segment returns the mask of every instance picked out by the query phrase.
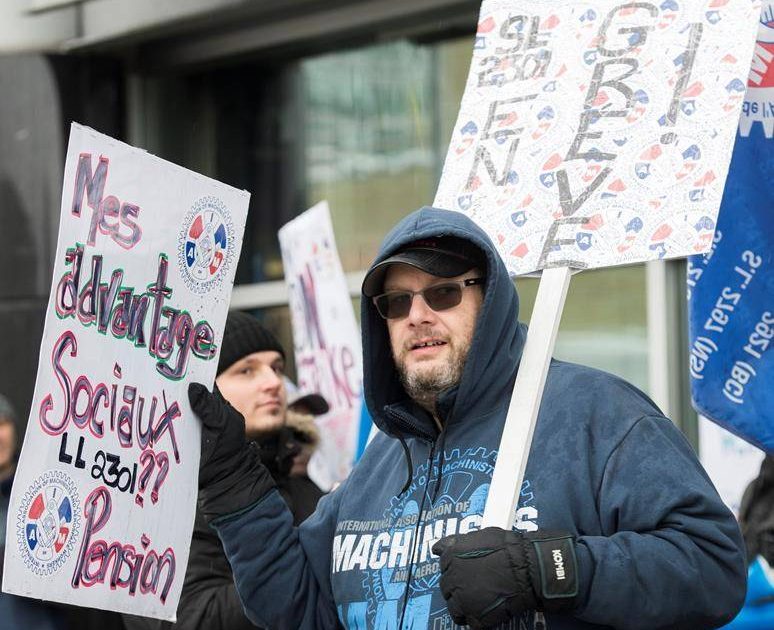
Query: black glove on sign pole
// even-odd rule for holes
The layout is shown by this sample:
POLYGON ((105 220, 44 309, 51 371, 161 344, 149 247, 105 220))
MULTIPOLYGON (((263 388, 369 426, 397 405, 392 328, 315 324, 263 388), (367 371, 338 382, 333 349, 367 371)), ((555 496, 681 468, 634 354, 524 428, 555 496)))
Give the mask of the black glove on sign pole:
POLYGON ((450 613, 455 623, 476 629, 492 627, 528 610, 555 612, 569 611, 578 592, 577 566, 572 535, 554 532, 540 532, 524 533, 490 527, 462 536, 450 536, 433 545, 433 553, 440 556, 442 574, 440 585, 450 613))

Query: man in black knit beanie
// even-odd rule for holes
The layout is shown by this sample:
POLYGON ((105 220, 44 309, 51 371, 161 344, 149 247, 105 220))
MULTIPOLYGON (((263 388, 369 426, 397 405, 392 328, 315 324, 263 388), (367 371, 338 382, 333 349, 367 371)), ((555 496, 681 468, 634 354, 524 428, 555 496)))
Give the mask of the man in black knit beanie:
MULTIPOLYGON (((259 445, 261 461, 269 470, 281 494, 290 508, 296 525, 313 512, 322 492, 307 476, 290 476, 294 457, 300 452, 301 446, 293 432, 287 425, 287 394, 284 381, 285 351, 278 339, 252 315, 232 310, 228 315, 220 350, 216 385, 223 397, 244 416, 246 437, 259 445)), ((194 629, 221 630, 240 630, 254 627, 245 616, 235 588, 231 571, 219 539, 197 510, 189 560, 178 610, 176 624, 126 615, 124 619, 128 630, 194 629)))
POLYGON ((297 525, 313 512, 322 493, 308 477, 289 476, 294 457, 299 454, 301 447, 293 431, 286 426, 288 417, 287 398, 284 375, 285 363, 285 352, 278 339, 253 316, 233 310, 228 316, 221 347, 216 384, 224 398, 244 416, 246 437, 259 443, 262 463, 269 469, 283 497, 293 513, 297 525))

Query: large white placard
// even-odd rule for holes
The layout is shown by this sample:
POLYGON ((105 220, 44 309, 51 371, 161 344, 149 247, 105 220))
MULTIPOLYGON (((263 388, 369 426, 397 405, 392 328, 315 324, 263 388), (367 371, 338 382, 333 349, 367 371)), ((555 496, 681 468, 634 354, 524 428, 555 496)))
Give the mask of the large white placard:
POLYGON ((362 355, 360 335, 336 245, 327 202, 321 202, 280 228, 279 235, 286 281, 289 289, 295 353, 299 389, 305 393, 318 392, 330 403, 330 412, 316 419, 321 435, 320 444, 309 465, 310 478, 327 490, 347 476, 353 464, 360 424, 362 380, 362 355))
POLYGON ((591 268, 683 256, 705 251, 710 247, 746 85, 761 4, 752 0, 643 1, 599 0, 483 0, 467 85, 434 205, 466 213, 488 231, 514 276, 560 266, 591 268))
POLYGON ((248 194, 174 165, 84 127, 73 124, 65 168, 58 245, 40 355, 37 382, 9 508, 3 589, 18 595, 174 620, 186 568, 196 503, 200 429, 187 401, 187 382, 212 383, 247 212, 248 194))

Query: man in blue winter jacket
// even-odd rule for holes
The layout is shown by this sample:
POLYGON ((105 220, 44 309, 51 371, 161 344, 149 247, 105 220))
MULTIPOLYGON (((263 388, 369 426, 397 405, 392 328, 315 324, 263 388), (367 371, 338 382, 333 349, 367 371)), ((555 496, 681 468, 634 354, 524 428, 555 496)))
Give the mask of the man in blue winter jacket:
POLYGON ((572 628, 710 628, 732 619, 745 597, 745 560, 739 530, 682 435, 644 394, 618 378, 594 369, 552 361, 512 531, 479 527, 526 332, 518 320, 518 295, 496 250, 484 232, 462 214, 425 207, 405 218, 389 233, 363 284, 362 314, 365 400, 380 431, 344 484, 321 501, 315 513, 297 528, 254 449, 245 439, 233 409, 197 383, 189 391, 192 407, 203 422, 200 507, 224 544, 246 613, 257 624, 273 628, 350 628, 445 630, 457 627, 561 630, 572 628))

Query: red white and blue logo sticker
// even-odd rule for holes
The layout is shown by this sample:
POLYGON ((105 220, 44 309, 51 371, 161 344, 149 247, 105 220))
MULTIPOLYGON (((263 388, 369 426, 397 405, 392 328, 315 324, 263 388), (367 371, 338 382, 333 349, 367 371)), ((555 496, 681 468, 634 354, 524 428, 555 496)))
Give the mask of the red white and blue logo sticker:
POLYGON ((80 506, 76 486, 72 479, 62 471, 52 470, 39 477, 26 491, 20 505, 17 520, 17 540, 22 560, 29 570, 39 575, 51 575, 59 569, 69 557, 79 530, 80 506))
POLYGON ((232 220, 225 205, 219 198, 208 196, 198 200, 185 217, 179 239, 178 259, 184 281, 193 293, 203 294, 219 284, 232 262, 235 238, 232 220))

